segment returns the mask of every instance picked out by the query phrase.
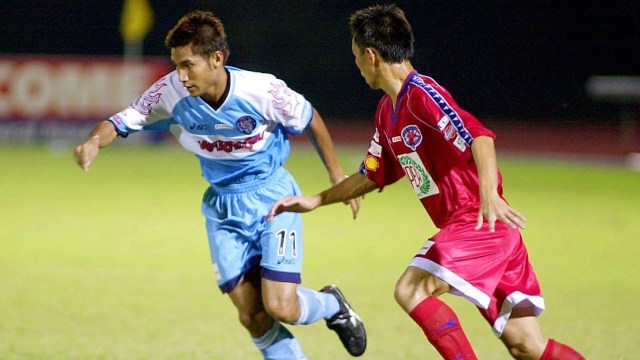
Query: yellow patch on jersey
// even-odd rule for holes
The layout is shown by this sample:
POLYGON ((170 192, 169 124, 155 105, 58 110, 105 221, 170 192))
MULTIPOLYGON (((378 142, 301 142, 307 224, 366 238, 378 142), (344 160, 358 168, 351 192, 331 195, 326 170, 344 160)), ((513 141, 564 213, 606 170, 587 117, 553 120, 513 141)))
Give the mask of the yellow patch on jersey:
POLYGON ((365 160, 364 163, 367 170, 372 171, 376 171, 379 167, 379 162, 377 158, 371 155, 368 155, 365 160))

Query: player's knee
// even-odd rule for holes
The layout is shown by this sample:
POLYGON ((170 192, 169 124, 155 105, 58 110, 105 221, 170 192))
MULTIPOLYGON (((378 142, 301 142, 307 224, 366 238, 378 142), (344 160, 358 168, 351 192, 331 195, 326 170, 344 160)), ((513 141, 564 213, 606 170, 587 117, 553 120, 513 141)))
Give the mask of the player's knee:
POLYGON ((402 307, 406 304, 411 297, 414 292, 413 288, 408 284, 400 279, 396 284, 394 291, 394 297, 396 302, 402 307))
POLYGON ((298 321, 299 315, 299 311, 296 306, 297 302, 288 301, 285 299, 275 299, 265 300, 264 306, 267 313, 273 318, 278 321, 283 322, 289 324, 294 324, 298 321))
POLYGON ((414 299, 422 293, 419 284, 405 277, 401 277, 396 284, 394 291, 394 296, 395 300, 403 309, 408 310, 414 307, 413 301, 415 301, 414 299))
POLYGON ((524 360, 525 359, 535 359, 527 356, 528 352, 526 348, 527 347, 520 346, 523 344, 519 344, 515 345, 511 345, 507 346, 509 352, 514 359, 524 360))
POLYGON ((539 345, 536 342, 529 339, 522 338, 517 341, 515 341, 505 344, 512 357, 515 359, 524 360, 530 360, 538 359, 542 352, 539 345))
POLYGON ((394 292, 394 297, 397 303, 402 307, 406 309, 411 309, 417 304, 414 304, 416 298, 424 298, 430 296, 438 296, 447 291, 448 291, 448 285, 438 278, 430 274, 424 272, 420 272, 415 274, 407 272, 397 281, 394 292))
POLYGON ((252 334, 260 333, 267 327, 269 319, 267 314, 263 311, 257 313, 247 312, 239 312, 238 317, 241 324, 244 327, 252 334))

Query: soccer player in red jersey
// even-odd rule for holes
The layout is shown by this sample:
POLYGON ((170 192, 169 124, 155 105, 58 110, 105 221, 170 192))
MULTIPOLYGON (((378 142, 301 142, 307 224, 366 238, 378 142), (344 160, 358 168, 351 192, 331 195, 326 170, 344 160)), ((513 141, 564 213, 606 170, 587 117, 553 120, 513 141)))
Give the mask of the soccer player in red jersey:
POLYGON ((526 219, 503 198, 500 172, 497 165, 494 144, 495 135, 476 118, 457 104, 448 91, 431 78, 417 73, 411 63, 414 39, 411 27, 402 10, 394 5, 375 5, 352 13, 350 24, 355 62, 367 84, 373 89, 382 89, 385 93, 378 105, 375 117, 376 130, 365 158, 358 172, 337 185, 311 197, 296 196, 284 198, 274 204, 268 218, 285 211, 306 212, 321 206, 356 198, 374 190, 381 190, 406 175, 418 198, 435 224, 440 230, 424 244, 397 282, 394 295, 397 302, 421 328, 429 341, 445 359, 477 359, 455 313, 437 297, 447 292, 464 297, 475 304, 515 359, 584 359, 576 350, 543 335, 536 317, 544 310, 544 303, 538 281, 530 263, 519 229, 524 228, 526 219))

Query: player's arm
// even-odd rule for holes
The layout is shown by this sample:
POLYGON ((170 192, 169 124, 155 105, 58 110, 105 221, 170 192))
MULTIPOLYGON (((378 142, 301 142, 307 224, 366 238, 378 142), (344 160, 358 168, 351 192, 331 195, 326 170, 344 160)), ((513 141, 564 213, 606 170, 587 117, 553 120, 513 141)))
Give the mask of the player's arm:
MULTIPOLYGON (((338 159, 332 139, 321 116, 314 107, 312 118, 306 129, 307 136, 319 155, 330 177, 331 184, 335 185, 341 182, 346 178, 341 165, 338 159)), ((360 199, 356 197, 349 202, 355 220, 360 206, 360 199)))
POLYGON ((336 154, 333 142, 322 118, 314 107, 312 118, 306 129, 306 133, 310 141, 319 155, 329 175, 332 186, 343 180, 345 176, 336 154))
POLYGON ((276 215, 283 212, 297 212, 302 213, 311 211, 321 206, 342 202, 352 199, 356 199, 378 188, 375 182, 369 180, 366 176, 359 173, 355 173, 336 185, 323 191, 319 194, 312 196, 291 196, 280 199, 274 204, 266 218, 268 221, 276 215))
POLYGON ((114 141, 117 136, 117 133, 114 126, 111 122, 105 120, 99 123, 90 133, 86 140, 75 148, 74 157, 77 164, 86 172, 89 168, 89 167, 96 157, 100 149, 109 145, 114 141))
POLYGON ((487 220, 490 232, 495 231, 495 224, 496 220, 500 220, 512 228, 524 228, 526 220, 523 215, 509 205, 498 193, 498 169, 494 143, 493 138, 486 136, 480 136, 475 138, 471 146, 474 159, 478 170, 478 174, 480 182, 480 208, 476 228, 478 231, 482 226, 484 220, 487 220))

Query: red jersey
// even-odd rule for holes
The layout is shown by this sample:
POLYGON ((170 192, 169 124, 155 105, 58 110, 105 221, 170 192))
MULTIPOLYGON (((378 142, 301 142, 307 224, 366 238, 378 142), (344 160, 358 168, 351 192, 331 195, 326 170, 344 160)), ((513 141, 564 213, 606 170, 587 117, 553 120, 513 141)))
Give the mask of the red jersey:
MULTIPOLYGON (((448 91, 433 80, 414 71, 409 74, 398 96, 395 110, 390 97, 385 94, 380 101, 376 110, 375 121, 376 130, 366 157, 361 165, 360 172, 376 183, 381 192, 385 186, 395 182, 406 175, 422 204, 437 227, 442 228, 457 217, 470 212, 477 212, 479 208, 479 179, 471 148, 474 137, 485 136, 495 138, 495 134, 483 126, 476 117, 459 107, 448 91)), ((502 176, 498 173, 498 192, 502 197, 502 176)))

